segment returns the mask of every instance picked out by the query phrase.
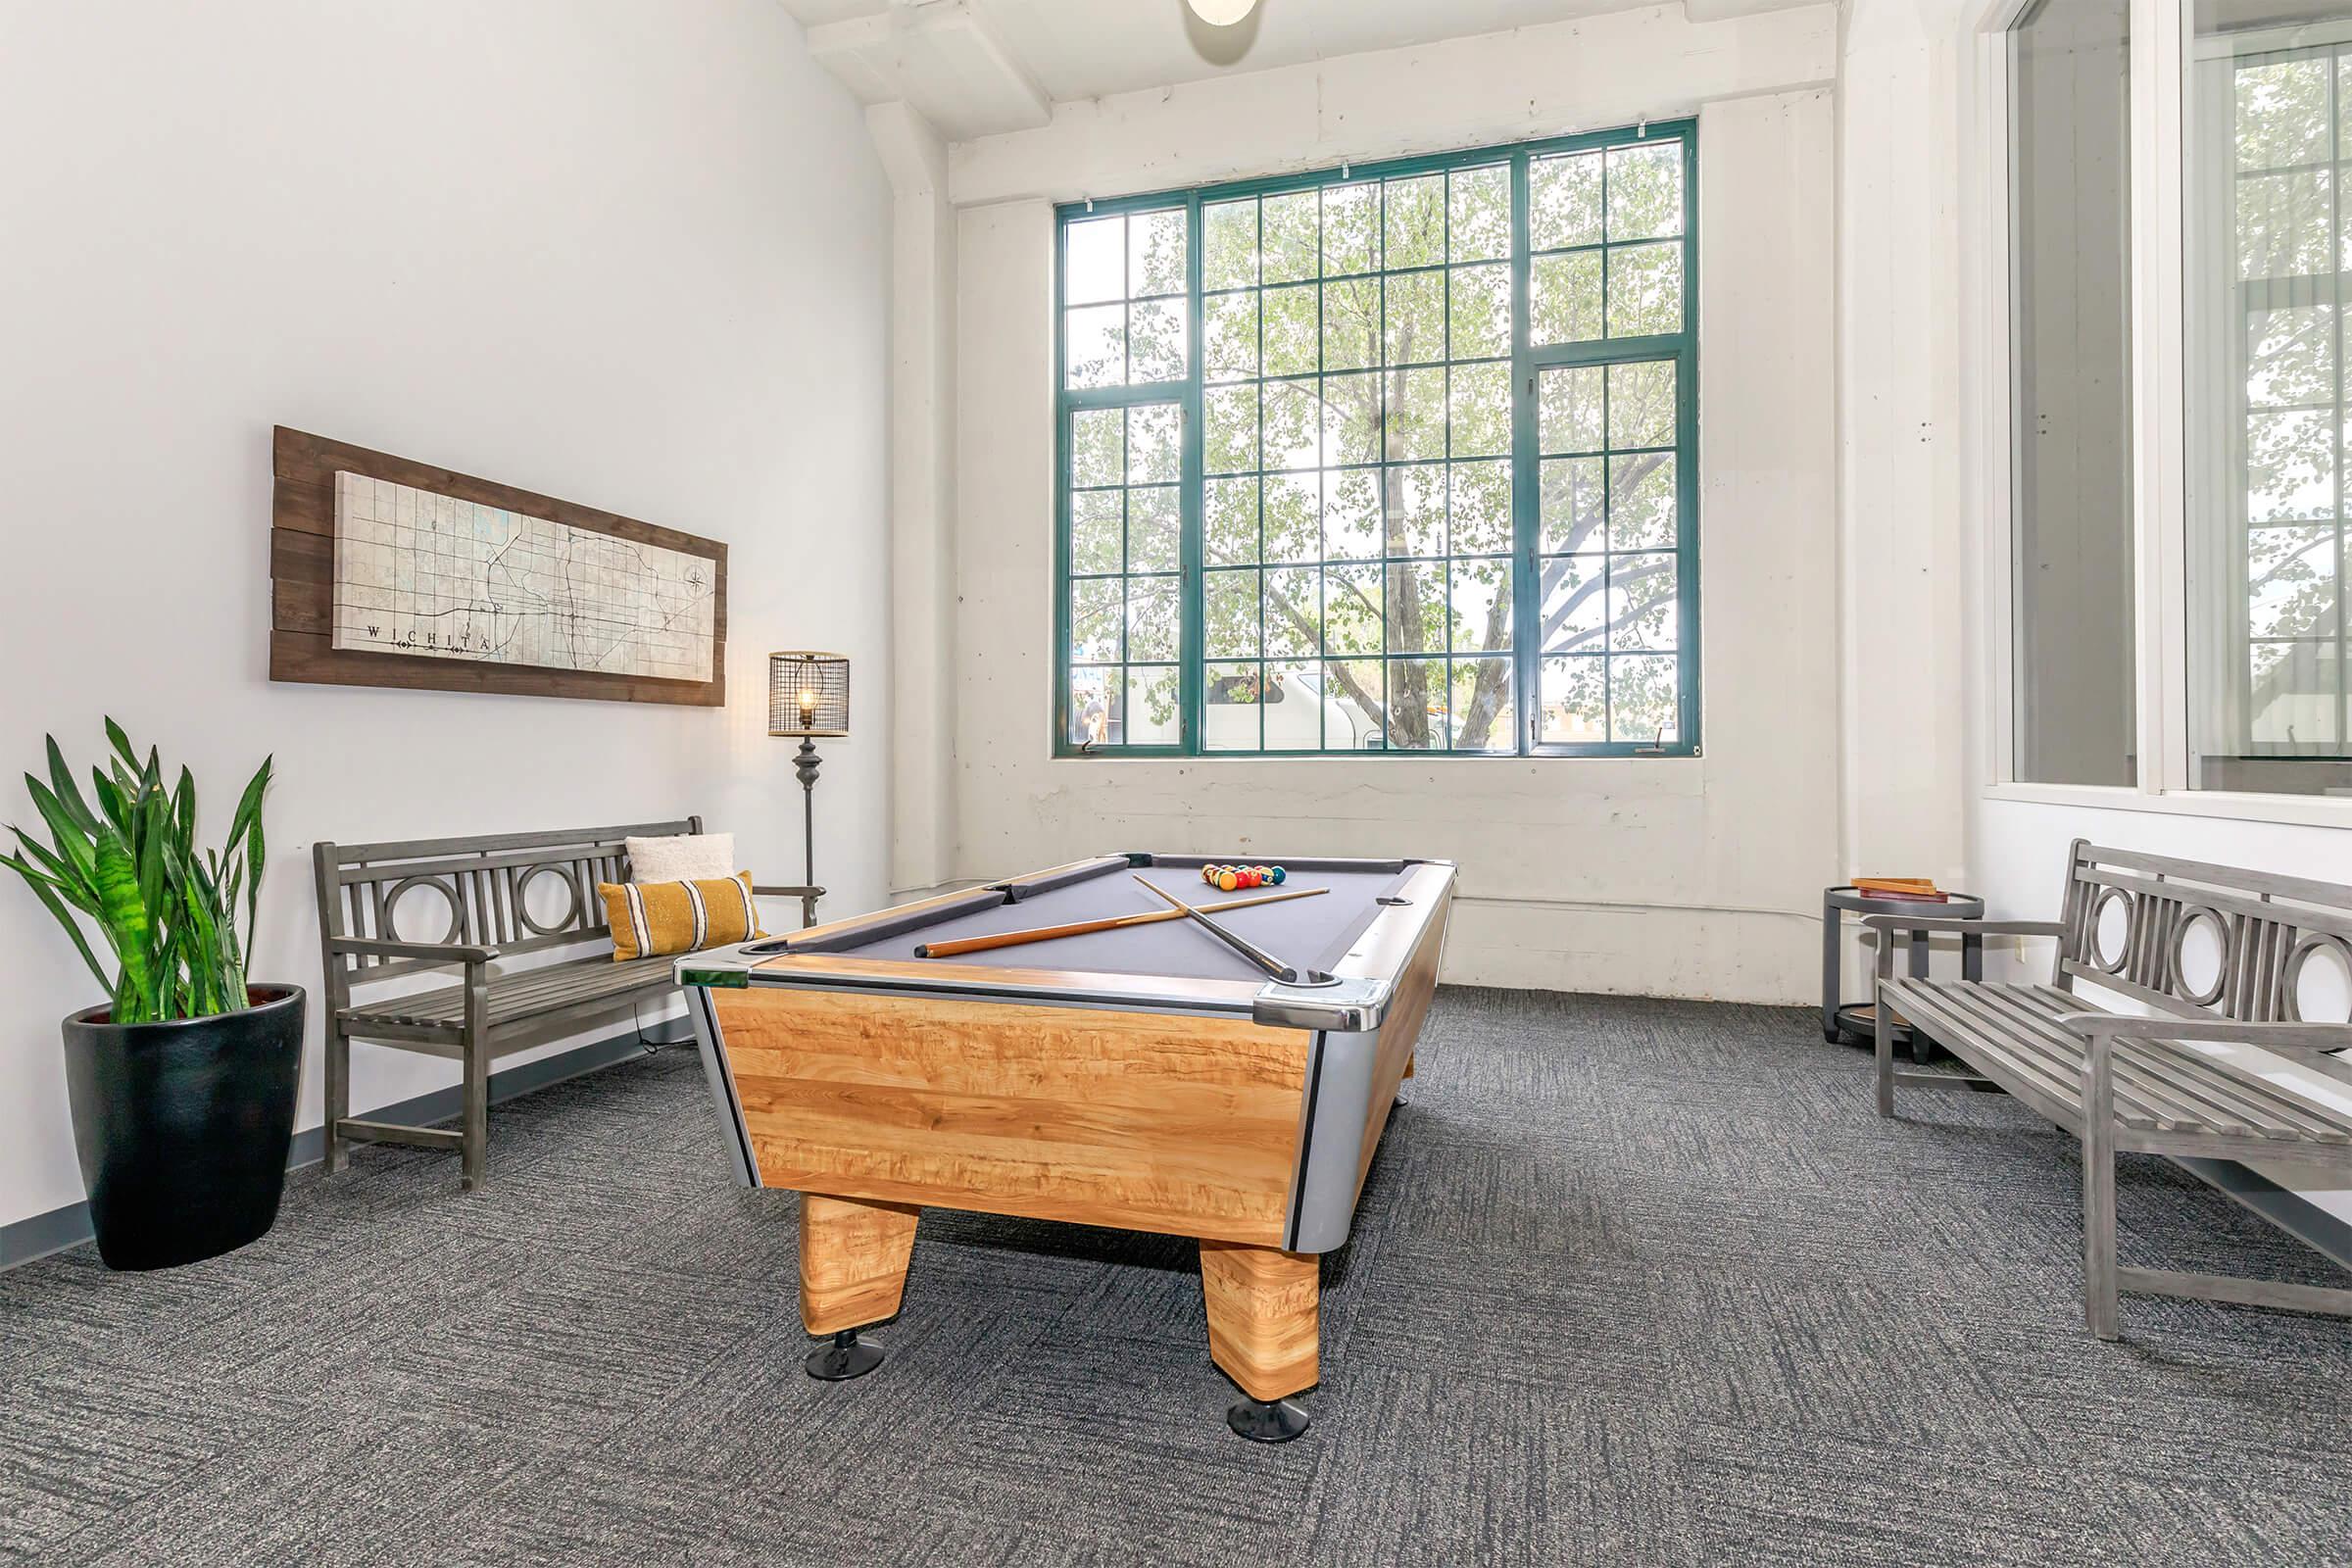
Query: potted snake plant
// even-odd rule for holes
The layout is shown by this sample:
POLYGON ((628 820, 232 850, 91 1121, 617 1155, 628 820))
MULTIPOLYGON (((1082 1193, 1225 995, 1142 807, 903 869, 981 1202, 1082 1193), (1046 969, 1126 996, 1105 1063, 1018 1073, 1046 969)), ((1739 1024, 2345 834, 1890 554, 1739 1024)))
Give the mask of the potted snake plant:
POLYGON ((140 755, 111 717, 105 726, 114 754, 91 771, 85 797, 53 737, 47 740, 47 779, 24 775, 48 842, 12 825, 18 849, 0 857, 58 920, 106 993, 106 1002, 68 1015, 63 1025, 71 1114, 99 1254, 114 1269, 152 1269, 193 1262, 234 1250, 264 1235, 275 1221, 290 1143, 304 1034, 305 996, 297 985, 250 983, 246 975, 265 856, 262 808, 272 766, 266 759, 236 804, 223 849, 198 851, 196 782, 184 766, 169 788, 158 752, 140 755), (103 961, 84 924, 105 944, 103 961))

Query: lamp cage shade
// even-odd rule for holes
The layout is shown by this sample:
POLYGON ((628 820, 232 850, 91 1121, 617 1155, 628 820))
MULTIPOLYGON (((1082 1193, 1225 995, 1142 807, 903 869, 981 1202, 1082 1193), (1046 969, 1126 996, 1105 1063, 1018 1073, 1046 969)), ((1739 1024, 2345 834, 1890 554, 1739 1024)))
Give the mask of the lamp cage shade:
POLYGON ((846 737, 849 732, 850 703, 850 662, 845 656, 822 652, 792 651, 771 653, 769 688, 770 735, 786 737, 846 737))

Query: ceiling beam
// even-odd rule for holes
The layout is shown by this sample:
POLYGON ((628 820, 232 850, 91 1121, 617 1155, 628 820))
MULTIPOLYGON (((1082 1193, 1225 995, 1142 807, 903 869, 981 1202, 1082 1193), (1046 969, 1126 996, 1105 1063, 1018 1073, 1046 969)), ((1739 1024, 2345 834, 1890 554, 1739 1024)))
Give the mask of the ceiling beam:
POLYGON ((809 50, 865 104, 906 101, 949 138, 961 139, 1043 125, 1051 120, 1051 104, 1041 86, 967 0, 894 0, 886 11, 812 26, 807 33, 809 50))
POLYGON ((1683 0, 1687 20, 1694 24, 1704 24, 1754 16, 1806 4, 1817 3, 1817 0, 1683 0))

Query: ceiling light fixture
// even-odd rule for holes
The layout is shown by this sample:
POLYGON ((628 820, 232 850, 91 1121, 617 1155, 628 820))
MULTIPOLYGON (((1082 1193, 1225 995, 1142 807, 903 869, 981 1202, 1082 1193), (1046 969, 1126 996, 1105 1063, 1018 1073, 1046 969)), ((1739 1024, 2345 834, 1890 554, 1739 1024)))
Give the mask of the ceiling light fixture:
POLYGON ((1256 0, 1188 0, 1191 10, 1203 21, 1213 25, 1226 26, 1235 24, 1247 18, 1255 7, 1256 0))

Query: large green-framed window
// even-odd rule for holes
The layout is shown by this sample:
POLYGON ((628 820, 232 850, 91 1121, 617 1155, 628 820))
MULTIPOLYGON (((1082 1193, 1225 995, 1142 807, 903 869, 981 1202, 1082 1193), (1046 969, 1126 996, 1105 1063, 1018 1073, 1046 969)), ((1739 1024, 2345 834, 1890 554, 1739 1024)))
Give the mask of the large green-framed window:
POLYGON ((1538 755, 1691 754, 1698 744, 1694 126, 1678 123, 1124 200, 1072 204, 1058 210, 1057 752, 1154 755, 1381 752, 1538 755))

